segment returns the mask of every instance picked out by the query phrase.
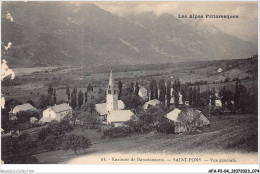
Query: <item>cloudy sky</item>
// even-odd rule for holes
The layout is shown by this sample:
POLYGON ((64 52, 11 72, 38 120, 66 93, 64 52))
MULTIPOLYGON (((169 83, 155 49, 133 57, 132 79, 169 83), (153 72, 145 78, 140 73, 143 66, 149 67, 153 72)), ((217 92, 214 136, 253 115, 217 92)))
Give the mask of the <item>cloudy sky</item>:
POLYGON ((214 25, 222 31, 227 33, 238 37, 244 40, 253 41, 251 42, 257 43, 258 35, 258 30, 257 26, 258 18, 258 6, 257 2, 193 2, 160 2, 155 2, 93 2, 101 8, 114 14, 119 16, 123 16, 143 13, 146 12, 153 12, 157 15, 160 15, 164 13, 168 13, 178 17, 179 14, 187 15, 191 14, 200 15, 212 14, 221 15, 238 15, 240 19, 188 19, 179 19, 185 22, 190 22, 193 24, 209 25, 214 25))

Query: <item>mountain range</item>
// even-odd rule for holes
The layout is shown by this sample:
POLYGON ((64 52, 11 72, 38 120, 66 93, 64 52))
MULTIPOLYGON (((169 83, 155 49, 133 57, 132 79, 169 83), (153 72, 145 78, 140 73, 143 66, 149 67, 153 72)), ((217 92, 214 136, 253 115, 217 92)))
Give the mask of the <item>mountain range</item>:
POLYGON ((119 65, 127 65, 176 62, 180 62, 200 60, 234 59, 245 58, 257 53, 257 45, 251 42, 242 40, 234 36, 229 35, 210 25, 202 27, 183 22, 174 16, 166 13, 158 16, 150 12, 124 17, 120 17, 102 9, 93 4, 87 3, 45 2, 2 2, 1 27, 1 40, 2 58, 8 61, 9 67, 26 67, 49 66, 78 66, 119 65), (11 48, 7 50, 5 48, 9 41, 12 43, 11 48), (12 16, 13 21, 7 18, 8 12, 12 16))

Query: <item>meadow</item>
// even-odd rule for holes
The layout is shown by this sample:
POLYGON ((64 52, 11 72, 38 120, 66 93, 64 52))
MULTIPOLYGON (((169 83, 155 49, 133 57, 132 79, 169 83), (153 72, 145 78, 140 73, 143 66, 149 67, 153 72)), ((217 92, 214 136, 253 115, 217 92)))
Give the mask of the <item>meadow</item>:
POLYGON ((148 89, 152 78, 158 82, 160 78, 175 80, 179 79, 182 84, 200 82, 200 81, 207 82, 207 84, 201 84, 201 91, 207 90, 207 88, 215 88, 217 92, 225 86, 233 91, 235 86, 235 79, 238 78, 242 80, 242 82, 252 94, 257 92, 257 77, 255 72, 253 73, 249 71, 256 68, 255 60, 245 59, 241 60, 218 61, 185 63, 167 64, 144 66, 101 67, 44 67, 37 71, 35 69, 29 68, 27 72, 25 67, 21 71, 27 75, 16 74, 15 80, 18 82, 18 85, 4 86, 2 88, 2 94, 7 99, 13 98, 25 103, 29 98, 35 102, 36 102, 41 94, 47 94, 48 86, 51 84, 57 89, 57 100, 66 100, 66 86, 70 86, 70 89, 75 88, 81 88, 83 93, 86 91, 86 87, 91 83, 94 87, 94 91, 93 95, 95 96, 99 88, 104 90, 107 84, 110 71, 113 70, 113 73, 116 84, 119 80, 123 82, 123 89, 129 86, 131 82, 137 82, 148 89), (218 72, 219 68, 223 69, 223 72, 218 72), (224 80, 228 78, 228 82, 224 80), (213 81, 219 81, 216 83, 213 81))
POLYGON ((219 154, 231 153, 246 154, 257 154, 258 149, 257 136, 258 138, 257 123, 257 116, 253 115, 232 115, 220 117, 214 116, 210 117, 210 126, 202 129, 201 132, 197 132, 184 134, 165 134, 154 131, 147 133, 135 133, 130 136, 121 138, 111 139, 106 138, 102 139, 99 133, 94 129, 85 129, 77 128, 71 133, 78 134, 83 134, 92 140, 93 146, 85 151, 79 151, 79 155, 75 155, 73 151, 56 150, 56 151, 47 152, 34 155, 39 161, 37 162, 46 164, 61 163, 68 163, 71 161, 79 159, 89 159, 92 154, 99 155, 113 153, 121 153, 125 154, 136 153, 141 154, 158 153, 162 155, 171 154, 181 154, 185 153, 194 154, 208 153, 219 154))

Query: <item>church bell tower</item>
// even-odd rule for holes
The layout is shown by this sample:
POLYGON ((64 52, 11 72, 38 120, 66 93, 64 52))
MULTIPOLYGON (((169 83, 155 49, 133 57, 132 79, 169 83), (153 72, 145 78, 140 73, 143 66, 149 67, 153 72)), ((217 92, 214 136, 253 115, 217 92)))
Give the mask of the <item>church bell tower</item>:
POLYGON ((118 97, 117 90, 115 90, 114 84, 112 71, 111 71, 109 79, 109 81, 106 92, 106 108, 108 112, 112 111, 113 110, 117 110, 118 108, 118 97))

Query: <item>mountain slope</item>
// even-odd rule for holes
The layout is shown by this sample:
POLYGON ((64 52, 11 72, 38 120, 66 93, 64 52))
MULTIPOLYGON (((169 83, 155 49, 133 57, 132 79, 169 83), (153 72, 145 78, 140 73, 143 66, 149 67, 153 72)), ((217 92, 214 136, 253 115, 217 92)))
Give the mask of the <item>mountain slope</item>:
POLYGON ((226 34, 214 28, 215 32, 211 32, 212 28, 206 28, 202 31, 198 28, 185 24, 174 16, 167 14, 158 17, 151 13, 146 13, 134 16, 130 16, 125 18, 116 16, 92 4, 86 3, 35 2, 4 2, 2 5, 2 58, 8 60, 10 67, 51 66, 56 65, 75 65, 88 66, 107 65, 130 64, 163 63, 179 61, 202 60, 224 59, 233 58, 244 58, 257 52, 257 46, 252 43, 243 41, 235 37, 226 34), (12 47, 7 51, 3 48, 9 41, 12 42, 12 47), (5 17, 9 11, 14 19, 13 23, 5 17))

